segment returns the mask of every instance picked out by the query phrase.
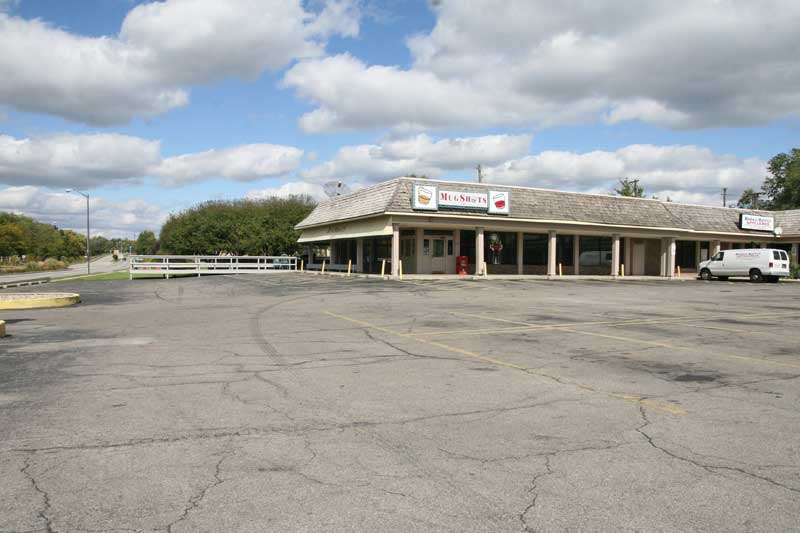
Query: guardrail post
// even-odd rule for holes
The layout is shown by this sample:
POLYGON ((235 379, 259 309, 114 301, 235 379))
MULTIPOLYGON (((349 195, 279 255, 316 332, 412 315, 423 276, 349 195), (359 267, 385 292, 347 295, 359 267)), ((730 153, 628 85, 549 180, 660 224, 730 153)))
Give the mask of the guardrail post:
POLYGON ((169 279, 169 258, 167 257, 168 258, 164 258, 166 267, 165 270, 165 279, 169 279))

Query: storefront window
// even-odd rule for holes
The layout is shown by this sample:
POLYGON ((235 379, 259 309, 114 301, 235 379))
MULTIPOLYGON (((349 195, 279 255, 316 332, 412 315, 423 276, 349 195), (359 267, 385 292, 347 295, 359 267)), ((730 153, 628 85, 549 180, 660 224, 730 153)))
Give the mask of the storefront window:
POLYGON ((575 236, 570 235, 557 235, 556 254, 556 263, 565 266, 573 266, 574 262, 573 245, 575 236))
POLYGON ((612 239, 609 237, 602 237, 582 236, 580 239, 580 266, 610 266, 612 262, 612 239))
POLYGON ((510 232, 502 232, 486 231, 484 238, 484 252, 487 263, 496 265, 503 264, 509 265, 516 264, 516 233, 510 232))
POLYGON ((547 265, 548 249, 548 234, 524 234, 523 241, 523 264, 528 265, 547 265))
POLYGON ((475 242, 476 240, 475 231, 466 230, 462 230, 460 238, 460 255, 469 257, 469 264, 475 264, 475 242))
POLYGON ((676 265, 682 268, 696 268, 696 241, 676 241, 676 265))

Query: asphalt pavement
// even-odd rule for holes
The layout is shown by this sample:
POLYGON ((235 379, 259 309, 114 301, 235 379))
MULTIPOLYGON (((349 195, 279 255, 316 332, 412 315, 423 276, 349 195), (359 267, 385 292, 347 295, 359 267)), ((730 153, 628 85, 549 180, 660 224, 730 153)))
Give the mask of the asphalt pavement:
POLYGON ((257 275, 60 283, 59 290, 81 292, 83 303, 73 308, 0 312, 11 335, 0 342, 0 531, 797 531, 800 514, 800 331, 800 284, 684 281, 409 280, 389 281, 285 272, 257 275))

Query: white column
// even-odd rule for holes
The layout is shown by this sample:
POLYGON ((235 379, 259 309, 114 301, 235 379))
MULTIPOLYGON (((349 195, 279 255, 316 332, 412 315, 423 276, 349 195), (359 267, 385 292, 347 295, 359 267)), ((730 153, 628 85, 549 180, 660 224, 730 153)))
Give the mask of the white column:
POLYGON ((665 238, 660 238, 660 277, 666 277, 668 268, 667 251, 668 246, 665 238))
POLYGON ((484 227, 476 227, 475 248, 475 258, 476 264, 475 271, 476 275, 483 275, 484 251, 484 227))
POLYGON ((667 264, 668 272, 667 277, 675 277, 676 253, 676 238, 668 238, 667 241, 668 248, 667 255, 667 264))
POLYGON ((364 272, 363 255, 363 244, 364 238, 360 238, 356 240, 357 247, 356 245, 356 272, 364 272))
POLYGON ((457 257, 461 255, 460 248, 460 241, 461 231, 460 229, 456 229, 455 231, 454 229, 454 256, 457 257))
POLYGON ((517 232, 517 238, 516 236, 517 244, 517 274, 522 276, 524 268, 523 264, 524 240, 524 232, 517 232))
POLYGON ((313 263, 313 250, 311 245, 307 245, 306 248, 306 254, 308 257, 307 263, 309 264, 313 263))
POLYGON ((422 275, 424 267, 423 244, 424 236, 424 232, 423 228, 416 228, 415 233, 415 272, 422 275))
POLYGON ((557 240, 557 235, 555 230, 548 231, 548 268, 547 272, 548 276, 556 276, 557 272, 556 260, 557 240))
POLYGON ((625 274, 630 276, 631 272, 632 245, 631 243, 632 239, 627 236, 624 240, 625 251, 623 260, 624 262, 625 274))
POLYGON ((710 243, 711 248, 710 253, 711 257, 712 257, 721 251, 721 243, 719 240, 715 240, 710 243))
POLYGON ((761 243, 760 244, 760 248, 765 249, 763 248, 767 248, 768 244, 769 243, 763 242, 761 243))
POLYGON ((573 255, 574 275, 580 275, 580 235, 573 235, 573 255))
POLYGON ((790 264, 798 264, 798 256, 800 245, 800 243, 792 243, 790 262, 790 264))
POLYGON ((400 250, 400 231, 399 224, 393 224, 393 228, 391 248, 391 276, 399 276, 399 262, 400 258, 399 254, 400 250))
POLYGON ((619 276, 620 266, 620 235, 615 233, 612 237, 612 270, 611 275, 615 277, 619 276))

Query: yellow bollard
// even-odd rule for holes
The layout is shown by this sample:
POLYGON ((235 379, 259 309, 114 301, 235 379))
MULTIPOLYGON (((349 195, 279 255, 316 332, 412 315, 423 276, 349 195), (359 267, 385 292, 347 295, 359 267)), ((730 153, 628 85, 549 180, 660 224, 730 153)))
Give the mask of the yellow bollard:
POLYGON ((677 267, 677 275, 680 279, 681 275, 681 270, 679 264, 677 267))
POLYGON ((325 271, 326 261, 327 260, 323 260, 322 266, 321 268, 321 272, 323 275, 325 271))
POLYGON ((625 266, 626 265, 622 264, 620 266, 620 273, 621 277, 624 277, 625 275, 625 266))
POLYGON ((563 274, 562 263, 559 263, 558 266, 559 276, 563 276, 563 274))
POLYGON ((398 269, 399 277, 402 281, 403 278, 403 275, 402 260, 399 260, 398 263, 398 269))
POLYGON ((348 264, 347 275, 350 276, 351 274, 351 272, 352 260, 348 260, 348 264))
POLYGON ((382 259, 381 272, 381 276, 384 277, 385 275, 385 271, 386 259, 382 259))
POLYGON ((484 262, 483 265, 483 275, 484 277, 488 277, 488 267, 486 262, 484 262))
POLYGON ((300 267, 300 271, 303 272, 304 270, 304 260, 301 260, 300 267))

